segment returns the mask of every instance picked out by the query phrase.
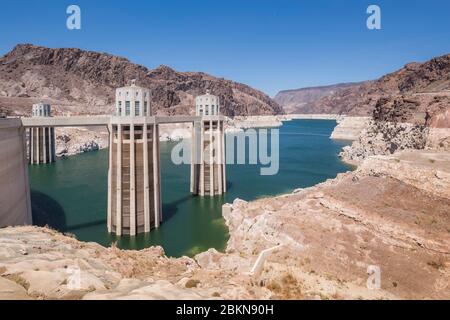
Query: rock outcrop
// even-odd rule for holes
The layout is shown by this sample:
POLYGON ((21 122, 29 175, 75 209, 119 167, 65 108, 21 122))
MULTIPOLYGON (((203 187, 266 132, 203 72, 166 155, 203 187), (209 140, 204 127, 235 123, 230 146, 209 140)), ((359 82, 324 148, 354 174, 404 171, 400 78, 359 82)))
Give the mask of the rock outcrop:
POLYGON ((399 150, 412 149, 449 150, 450 140, 450 94, 443 92, 430 94, 414 94, 406 96, 386 96, 378 99, 375 105, 372 119, 353 144, 343 149, 341 156, 346 162, 357 163, 371 155, 389 155, 399 150))
POLYGON ((429 128, 426 149, 431 150, 446 151, 450 151, 450 128, 429 128))
POLYGON ((137 83, 152 90, 152 108, 155 114, 192 114, 194 110, 194 98, 208 89, 214 94, 220 97, 222 113, 229 116, 240 115, 270 115, 283 113, 282 108, 265 94, 246 85, 215 77, 199 72, 178 72, 167 66, 161 66, 153 70, 132 63, 126 59, 108 54, 74 49, 54 49, 27 44, 17 46, 0 59, 0 112, 6 112, 11 115, 29 115, 32 102, 43 100, 51 103, 55 114, 71 113, 76 114, 108 114, 113 111, 114 89, 125 85, 132 79, 136 79, 137 83))
POLYGON ((377 121, 392 122, 404 122, 416 124, 424 124, 429 127, 442 128, 450 128, 450 92, 440 92, 438 93, 426 93, 406 95, 390 96, 385 96, 377 100, 373 113, 373 119, 377 121))
POLYGON ((347 116, 349 117, 344 117, 337 120, 337 125, 334 129, 331 135, 331 139, 342 140, 351 140, 349 141, 357 140, 360 136, 361 132, 367 127, 370 121, 370 117, 353 117, 347 116))
POLYGON ((375 155, 390 155, 398 151, 410 149, 422 150, 426 147, 429 129, 424 125, 420 125, 405 123, 375 121, 371 120, 367 128, 363 130, 356 141, 350 146, 344 147, 340 155, 343 160, 349 163, 356 164, 369 157, 375 155))

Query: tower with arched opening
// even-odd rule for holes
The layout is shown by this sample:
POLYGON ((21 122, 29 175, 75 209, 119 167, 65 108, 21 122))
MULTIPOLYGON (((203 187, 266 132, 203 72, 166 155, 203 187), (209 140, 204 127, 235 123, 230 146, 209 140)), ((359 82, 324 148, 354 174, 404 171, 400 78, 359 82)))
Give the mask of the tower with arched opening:
POLYGON ((152 115, 150 103, 151 99, 150 90, 137 86, 133 80, 131 85, 116 90, 115 116, 112 117, 109 127, 110 134, 108 192, 108 231, 119 235, 127 234, 132 236, 140 233, 149 232, 153 228, 159 227, 162 219, 160 183, 159 138, 158 127, 152 115))
MULTIPOLYGON (((29 129, 28 135, 29 137, 29 162, 33 164, 50 163, 55 161, 55 135, 53 127, 33 127, 29 129)), ((38 103, 32 105, 32 117, 51 117, 51 105, 42 103, 38 103)))
POLYGON ((194 122, 192 137, 191 180, 191 193, 203 196, 209 196, 220 195, 226 192, 226 175, 225 152, 224 122, 220 117, 220 108, 219 97, 211 94, 208 90, 205 95, 196 96, 196 115, 201 117, 201 122, 194 122))

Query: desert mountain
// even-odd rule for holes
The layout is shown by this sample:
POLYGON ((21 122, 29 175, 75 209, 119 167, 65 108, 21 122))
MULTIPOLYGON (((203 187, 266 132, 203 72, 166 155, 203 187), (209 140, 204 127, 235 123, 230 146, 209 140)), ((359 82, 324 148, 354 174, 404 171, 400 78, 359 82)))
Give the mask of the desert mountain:
POLYGON ((111 113, 113 109, 115 88, 128 84, 131 79, 137 79, 137 84, 152 89, 152 104, 153 112, 159 114, 192 114, 194 110, 194 99, 196 95, 203 94, 208 89, 214 94, 220 97, 222 113, 229 116, 238 115, 266 115, 283 113, 283 109, 265 94, 246 85, 223 79, 199 72, 178 72, 166 66, 161 66, 151 71, 143 66, 132 63, 126 59, 108 54, 74 49, 54 49, 28 44, 16 45, 16 47, 0 59, 0 111, 5 111, 9 114, 29 114, 32 103, 43 100, 51 103, 56 113, 70 112, 74 114, 98 114, 111 113))
MULTIPOLYGON (((310 113, 328 113, 356 115, 371 115, 377 109, 377 114, 390 112, 389 118, 399 118, 404 119, 421 113, 425 114, 430 106, 434 109, 436 104, 440 104, 440 110, 447 100, 450 92, 450 53, 430 60, 424 63, 409 63, 399 70, 384 76, 377 80, 342 86, 330 89, 328 94, 326 89, 321 92, 326 94, 316 99, 309 100, 305 112, 310 113), (403 111, 408 112, 406 116, 403 111)), ((294 102, 277 97, 277 101, 283 106, 288 106, 294 102)), ((298 106, 305 101, 301 94, 298 102, 298 106)))
POLYGON ((314 103, 324 97, 332 95, 341 90, 357 86, 358 86, 362 83, 343 83, 341 84, 304 88, 280 91, 273 99, 279 104, 282 105, 287 114, 300 114, 317 113, 314 103))

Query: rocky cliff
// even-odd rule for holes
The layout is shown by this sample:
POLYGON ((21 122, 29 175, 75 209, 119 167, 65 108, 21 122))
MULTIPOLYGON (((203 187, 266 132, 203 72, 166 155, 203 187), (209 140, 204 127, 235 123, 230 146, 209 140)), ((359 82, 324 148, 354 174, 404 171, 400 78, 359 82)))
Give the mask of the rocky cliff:
POLYGON ((56 113, 70 112, 74 114, 96 114, 111 113, 113 109, 114 88, 126 85, 131 79, 137 79, 137 84, 152 89, 152 106, 154 113, 171 115, 176 114, 193 114, 195 96, 204 93, 208 89, 214 94, 220 97, 222 113, 229 116, 240 115, 270 115, 283 113, 283 109, 265 94, 246 85, 223 79, 199 72, 178 72, 167 66, 161 66, 153 70, 133 63, 124 58, 102 53, 72 49, 54 49, 28 44, 17 46, 0 59, 0 111, 10 114, 20 114, 29 115, 32 102, 44 100, 53 104, 56 113))

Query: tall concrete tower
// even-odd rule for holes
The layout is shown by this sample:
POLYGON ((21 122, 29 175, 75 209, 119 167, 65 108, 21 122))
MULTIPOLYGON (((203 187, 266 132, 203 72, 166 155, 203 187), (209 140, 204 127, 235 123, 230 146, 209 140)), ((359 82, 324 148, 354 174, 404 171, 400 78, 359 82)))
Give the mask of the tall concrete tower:
POLYGON ((110 134, 108 192, 108 231, 120 235, 125 234, 134 236, 139 233, 150 232, 151 228, 158 228, 162 220, 160 180, 159 141, 158 126, 155 122, 155 118, 151 117, 150 90, 139 87, 132 81, 131 86, 116 89, 116 114, 111 119, 109 130, 110 134))
MULTIPOLYGON (((31 164, 50 163, 55 161, 55 139, 54 128, 50 127, 31 127, 28 132, 29 140, 29 161, 31 164)), ((51 106, 48 104, 39 103, 32 106, 32 117, 51 117, 51 106)))
POLYGON ((207 90, 206 94, 196 97, 196 115, 202 117, 202 120, 194 123, 192 137, 191 172, 191 193, 203 196, 209 196, 220 195, 226 191, 226 175, 225 152, 224 121, 219 117, 220 111, 219 97, 212 95, 207 90))

